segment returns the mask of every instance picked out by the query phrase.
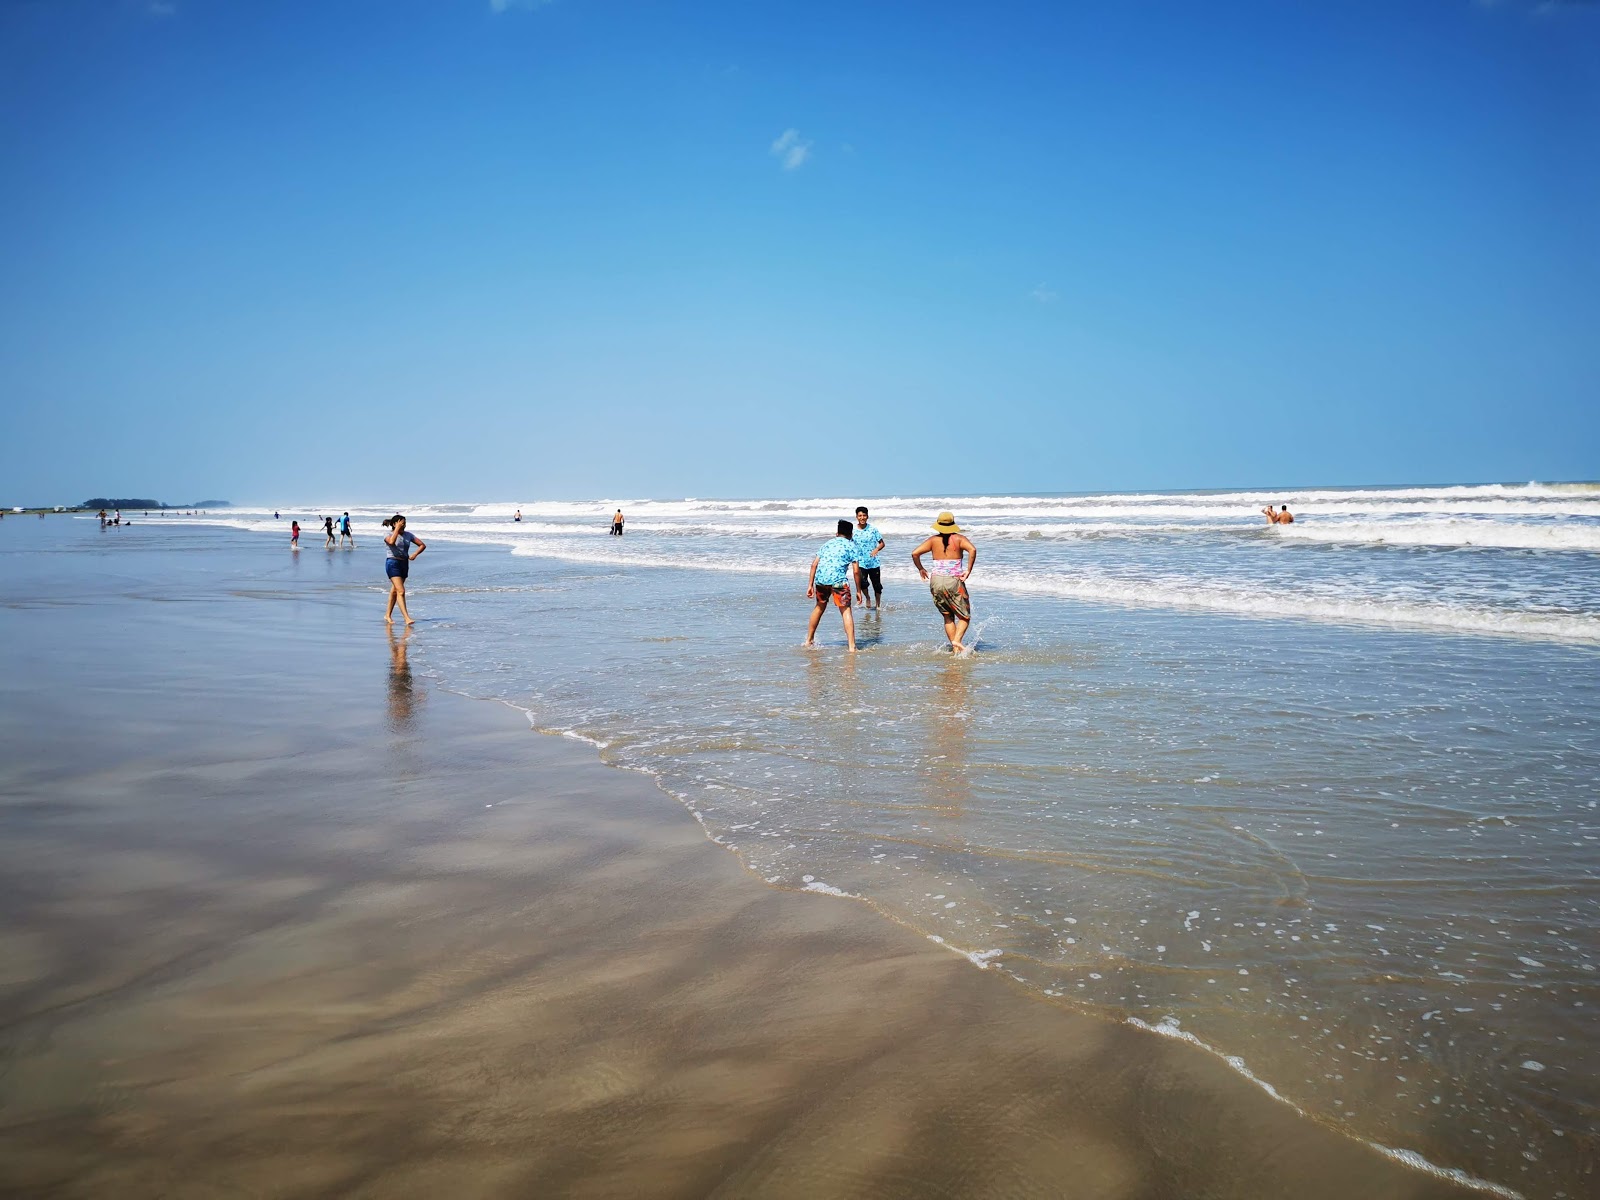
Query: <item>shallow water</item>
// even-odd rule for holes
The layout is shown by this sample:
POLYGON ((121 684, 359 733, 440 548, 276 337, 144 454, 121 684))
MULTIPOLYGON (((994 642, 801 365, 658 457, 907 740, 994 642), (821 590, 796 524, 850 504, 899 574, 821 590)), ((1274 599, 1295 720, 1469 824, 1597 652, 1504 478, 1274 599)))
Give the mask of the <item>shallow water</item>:
MULTIPOLYGON (((1592 1013, 1600 1001, 1597 775, 1600 771, 1600 553, 1568 548, 1600 532, 1600 492, 1504 488, 1277 496, 1102 497, 872 502, 886 538, 890 602, 881 615, 857 614, 862 655, 844 655, 837 616, 825 618, 819 651, 803 651, 805 565, 843 501, 633 503, 624 539, 604 535, 610 503, 578 507, 507 505, 414 511, 412 528, 432 546, 414 569, 414 664, 450 687, 519 704, 539 727, 591 739, 615 764, 650 771, 758 875, 777 885, 843 891, 1044 994, 1201 1040, 1313 1115, 1364 1138, 1536 1197, 1591 1192, 1600 1049, 1592 1013), (933 609, 903 560, 929 513, 947 506, 968 525, 982 552, 973 587, 980 650, 970 661, 946 655, 933 609), (1293 531, 1266 530, 1252 510, 1282 498, 1307 511, 1293 531)), ((372 514, 361 512, 356 555, 325 554, 316 538, 295 558, 256 531, 286 535, 289 512, 219 517, 249 532, 195 529, 169 517, 87 539, 102 559, 139 538, 186 550, 229 543, 260 559, 249 586, 294 592, 378 586, 381 555, 372 514)))

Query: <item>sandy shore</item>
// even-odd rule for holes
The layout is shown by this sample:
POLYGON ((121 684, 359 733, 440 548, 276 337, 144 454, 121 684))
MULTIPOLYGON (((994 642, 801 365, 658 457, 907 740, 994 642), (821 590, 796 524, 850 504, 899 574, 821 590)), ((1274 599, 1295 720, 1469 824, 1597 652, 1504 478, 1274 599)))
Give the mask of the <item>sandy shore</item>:
POLYGON ((1047 1004, 847 899, 774 891, 748 875, 646 778, 603 766, 588 746, 532 733, 518 712, 442 692, 416 669, 432 630, 397 649, 383 633, 368 594, 316 605, 235 592, 184 605, 170 595, 0 609, 0 893, 8 918, 0 938, 0 1190, 15 1196, 1000 1197, 1435 1197, 1472 1195, 1304 1120, 1197 1049, 1047 1004))

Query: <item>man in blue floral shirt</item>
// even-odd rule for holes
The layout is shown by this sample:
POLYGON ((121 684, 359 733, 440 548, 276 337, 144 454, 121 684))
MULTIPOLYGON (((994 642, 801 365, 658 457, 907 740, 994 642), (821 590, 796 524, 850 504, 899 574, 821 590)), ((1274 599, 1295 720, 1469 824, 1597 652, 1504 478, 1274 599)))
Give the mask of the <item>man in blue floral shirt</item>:
POLYGON ((858 506, 855 511, 856 521, 853 537, 858 553, 858 569, 857 574, 859 598, 868 610, 881 607, 882 584, 880 566, 877 556, 884 549, 885 543, 879 530, 868 521, 869 511, 866 506, 858 506))
POLYGON ((859 553, 852 536, 852 523, 841 519, 837 524, 837 535, 823 544, 811 563, 807 595, 815 600, 815 606, 810 618, 804 645, 814 646, 814 637, 830 598, 840 610, 850 652, 856 651, 850 582, 851 576, 856 569, 859 553))

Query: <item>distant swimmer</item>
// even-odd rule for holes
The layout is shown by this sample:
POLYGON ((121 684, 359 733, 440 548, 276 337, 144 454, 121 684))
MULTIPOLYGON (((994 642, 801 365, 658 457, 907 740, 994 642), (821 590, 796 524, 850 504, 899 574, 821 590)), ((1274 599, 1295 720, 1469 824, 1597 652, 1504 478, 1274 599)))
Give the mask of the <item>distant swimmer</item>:
POLYGON ((860 600, 868 610, 881 608, 882 586, 880 565, 876 556, 884 550, 885 542, 876 526, 869 523, 869 509, 865 506, 858 506, 855 511, 855 529, 852 536, 859 554, 857 573, 860 600))
POLYGON ((325 530, 325 545, 327 549, 332 549, 336 548, 336 539, 333 520, 332 516, 328 516, 323 519, 325 530))
POLYGON ((1289 509, 1286 503, 1281 508, 1278 518, 1278 524, 1289 524, 1294 523, 1295 518, 1289 509))
POLYGON ((427 548, 424 543, 406 530, 406 517, 396 514, 381 523, 392 531, 383 539, 387 547, 386 573, 390 581, 390 588, 385 615, 386 622, 392 623, 392 613, 397 602, 407 625, 414 623, 407 609, 405 586, 410 562, 427 548))
POLYGON ((280 519, 280 515, 279 511, 275 510, 274 515, 275 520, 280 519))
POLYGON ((853 537, 853 526, 849 520, 838 520, 836 536, 823 544, 811 563, 807 596, 814 599, 815 606, 809 620, 805 643, 807 647, 814 646, 814 637, 830 598, 840 611, 850 653, 857 651, 849 580, 860 555, 853 537))
POLYGON ((978 550, 962 533, 951 512, 940 512, 933 526, 935 535, 927 539, 912 552, 912 560, 922 578, 929 583, 932 598, 942 618, 951 649, 964 653, 963 639, 971 621, 970 600, 965 584, 975 568, 978 550), (932 554, 932 563, 925 569, 921 560, 922 554, 932 554))
POLYGON ((1278 514, 1273 506, 1269 504, 1264 509, 1260 510, 1267 519, 1270 524, 1277 524, 1279 520, 1278 514))
POLYGON ((515 511, 514 519, 513 517, 514 522, 521 522, 523 518, 520 509, 515 511))
POLYGON ((1269 524, 1289 524, 1294 522, 1295 518, 1289 511, 1288 507, 1285 503, 1280 511, 1275 511, 1272 504, 1260 511, 1267 517, 1269 524))
POLYGON ((295 550, 299 549, 300 528, 297 519, 291 521, 291 548, 295 550))
POLYGON ((615 513, 612 519, 610 531, 612 535, 621 537, 623 534, 624 520, 623 511, 619 508, 615 513))

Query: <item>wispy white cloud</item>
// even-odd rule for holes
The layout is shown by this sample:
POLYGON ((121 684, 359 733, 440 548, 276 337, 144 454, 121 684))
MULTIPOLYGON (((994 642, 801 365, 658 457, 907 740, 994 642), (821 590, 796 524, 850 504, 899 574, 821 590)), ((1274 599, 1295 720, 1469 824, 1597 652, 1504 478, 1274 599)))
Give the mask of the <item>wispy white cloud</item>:
POLYGON ((787 171, 793 171, 804 165, 810 158, 814 142, 803 137, 796 128, 788 128, 771 144, 770 153, 779 158, 783 169, 787 171))
POLYGON ((1032 289, 1028 294, 1032 299, 1041 304, 1050 304, 1059 299, 1059 294, 1042 282, 1032 289))

